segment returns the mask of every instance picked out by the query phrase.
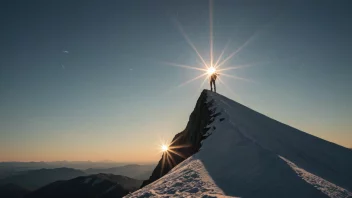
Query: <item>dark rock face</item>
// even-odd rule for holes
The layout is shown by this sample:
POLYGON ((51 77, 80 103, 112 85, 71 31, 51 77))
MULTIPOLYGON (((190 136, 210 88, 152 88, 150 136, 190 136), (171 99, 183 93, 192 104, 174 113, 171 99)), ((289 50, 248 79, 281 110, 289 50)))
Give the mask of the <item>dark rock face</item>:
POLYGON ((166 174, 173 168, 180 163, 192 155, 199 151, 201 145, 201 141, 206 138, 204 134, 210 129, 205 127, 212 122, 214 117, 213 112, 209 110, 213 102, 211 101, 207 103, 207 90, 203 90, 200 96, 197 101, 196 105, 193 112, 191 114, 189 120, 185 129, 181 132, 175 135, 170 146, 169 145, 170 151, 163 153, 161 160, 160 160, 149 179, 144 181, 141 188, 157 180, 162 177, 166 174))

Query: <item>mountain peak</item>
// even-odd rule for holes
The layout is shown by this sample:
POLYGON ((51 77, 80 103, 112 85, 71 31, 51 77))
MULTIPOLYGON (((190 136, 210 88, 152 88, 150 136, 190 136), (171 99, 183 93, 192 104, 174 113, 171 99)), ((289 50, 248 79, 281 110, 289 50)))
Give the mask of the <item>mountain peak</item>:
POLYGON ((347 197, 352 196, 351 190, 352 186, 351 180, 352 176, 352 151, 346 148, 311 135, 279 122, 218 94, 205 90, 201 93, 194 110, 184 131, 175 135, 171 148, 176 150, 164 153, 162 157, 149 180, 144 182, 143 188, 126 197, 137 197, 149 195, 160 196, 174 194, 182 197, 191 196, 199 197, 206 196, 272 197, 347 197))

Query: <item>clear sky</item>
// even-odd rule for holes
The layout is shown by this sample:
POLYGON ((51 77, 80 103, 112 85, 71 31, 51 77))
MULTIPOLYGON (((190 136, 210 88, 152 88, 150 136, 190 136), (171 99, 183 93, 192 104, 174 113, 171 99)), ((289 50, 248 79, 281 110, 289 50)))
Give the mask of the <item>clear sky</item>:
MULTIPOLYGON (((175 134, 183 130, 194 107, 200 92, 201 78, 184 86, 179 85, 199 75, 199 71, 174 67, 163 62, 169 62, 187 65, 199 65, 199 58, 180 31, 179 24, 205 60, 209 62, 210 36, 209 1, 97 1, 48 1, 44 0, 22 1, 9 0, 0 2, 0 161, 109 160, 128 162, 142 162, 157 161, 160 157, 159 147, 160 139, 171 140, 175 134)), ((213 6, 213 49, 215 58, 219 56, 225 45, 229 43, 222 60, 242 46, 241 50, 222 67, 248 64, 253 66, 235 70, 228 70, 227 74, 249 79, 253 82, 221 77, 228 87, 218 84, 218 92, 268 116, 314 135, 347 147, 352 147, 352 93, 351 89, 352 81, 352 14, 350 1, 279 1, 214 1, 213 6)), ((208 81, 202 88, 208 88, 208 81)))

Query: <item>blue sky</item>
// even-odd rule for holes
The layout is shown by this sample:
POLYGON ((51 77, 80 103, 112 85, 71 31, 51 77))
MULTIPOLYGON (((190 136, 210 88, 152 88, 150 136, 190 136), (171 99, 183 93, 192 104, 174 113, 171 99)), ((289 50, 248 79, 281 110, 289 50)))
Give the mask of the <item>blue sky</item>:
MULTIPOLYGON (((199 94, 202 80, 198 80, 181 87, 179 85, 199 75, 199 71, 170 66, 166 62, 197 66, 199 59, 180 31, 175 21, 179 22, 204 59, 209 62, 209 5, 208 1, 65 1, 37 1, 4 1, 0 9, 1 23, 0 48, 0 161, 79 160, 108 160, 137 162, 156 161, 160 156, 159 149, 160 139, 169 140, 185 127, 199 94)), ((338 4, 330 1, 271 1, 266 3, 259 1, 215 1, 213 5, 213 27, 214 57, 218 57, 226 44, 230 41, 224 58, 248 42, 224 67, 249 64, 254 66, 230 71, 226 73, 249 79, 254 82, 243 81, 222 77, 227 87, 218 84, 218 92, 275 119, 317 136, 347 147, 352 147, 351 121, 352 117, 351 66, 352 36, 350 3, 342 0, 338 4)), ((210 86, 206 82, 203 88, 210 86)))

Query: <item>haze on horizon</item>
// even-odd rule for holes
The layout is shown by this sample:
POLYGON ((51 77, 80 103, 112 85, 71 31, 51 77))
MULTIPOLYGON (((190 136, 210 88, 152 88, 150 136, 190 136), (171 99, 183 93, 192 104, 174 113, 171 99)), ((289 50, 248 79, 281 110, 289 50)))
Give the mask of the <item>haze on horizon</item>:
MULTIPOLYGON (((202 88, 210 89, 207 81, 200 89, 201 81, 195 81, 184 86, 179 85, 199 75, 198 71, 164 65, 164 61, 187 65, 199 65, 199 58, 182 35, 174 21, 178 21, 202 56, 209 62, 209 1, 104 1, 66 1, 49 2, 42 0, 29 1, 4 1, 0 7, 1 31, 0 40, 0 161, 90 161, 110 160, 120 162, 156 162, 160 157, 160 145, 162 141, 170 141, 174 135, 184 129, 202 88)), ((219 93, 272 118, 311 134, 346 147, 352 148, 352 104, 351 79, 352 47, 352 15, 349 1, 318 1, 321 3, 289 1, 272 1, 265 3, 261 1, 213 1, 213 25, 214 55, 218 57, 226 44, 230 42, 224 56, 228 56, 246 43, 239 53, 227 62, 227 67, 252 63, 252 67, 229 71, 230 74, 253 80, 253 83, 224 77, 227 87, 216 84, 219 93)))

